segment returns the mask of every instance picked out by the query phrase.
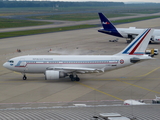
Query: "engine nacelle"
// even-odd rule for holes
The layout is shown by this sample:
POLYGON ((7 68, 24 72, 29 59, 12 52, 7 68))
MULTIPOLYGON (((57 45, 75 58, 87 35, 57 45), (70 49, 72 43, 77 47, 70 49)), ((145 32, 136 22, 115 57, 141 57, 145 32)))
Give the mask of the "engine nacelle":
POLYGON ((137 37, 137 35, 129 34, 128 33, 128 38, 133 39, 137 37))
POLYGON ((63 77, 67 76, 67 74, 61 71, 47 70, 45 72, 45 79, 48 80, 53 80, 61 78, 65 78, 63 77))

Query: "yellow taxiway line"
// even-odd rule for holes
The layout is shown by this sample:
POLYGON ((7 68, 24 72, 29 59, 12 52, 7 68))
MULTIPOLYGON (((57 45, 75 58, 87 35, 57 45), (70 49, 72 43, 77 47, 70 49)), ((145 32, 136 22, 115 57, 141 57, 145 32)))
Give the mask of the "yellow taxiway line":
POLYGON ((159 69, 160 69, 160 67, 158 67, 149 72, 143 75, 137 76, 138 77, 143 77, 148 75, 159 69))
POLYGON ((132 86, 142 89, 155 93, 160 94, 160 92, 154 91, 140 86, 126 82, 119 79, 115 79, 118 81, 132 86))
MULTIPOLYGON (((139 80, 137 78, 133 79, 135 78, 121 78, 119 79, 113 78, 111 79, 97 79, 100 80, 114 80, 127 84, 141 89, 149 91, 155 93, 160 94, 160 92, 154 91, 140 86, 126 82, 124 81, 129 80, 137 80, 135 79, 139 80)), ((117 97, 110 94, 104 92, 92 87, 79 82, 76 82, 79 84, 88 88, 96 91, 111 97, 115 98, 119 100, 124 101, 123 99, 117 97)), ((160 67, 158 67, 145 74, 138 76, 136 77, 143 77, 148 75, 159 69, 160 69, 160 67)), ((21 73, 15 72, 13 73, 19 74, 21 73)))
POLYGON ((121 101, 125 101, 122 99, 107 93, 99 90, 90 86, 84 84, 79 82, 75 82, 77 83, 88 88, 96 91, 106 95, 114 98, 121 101))

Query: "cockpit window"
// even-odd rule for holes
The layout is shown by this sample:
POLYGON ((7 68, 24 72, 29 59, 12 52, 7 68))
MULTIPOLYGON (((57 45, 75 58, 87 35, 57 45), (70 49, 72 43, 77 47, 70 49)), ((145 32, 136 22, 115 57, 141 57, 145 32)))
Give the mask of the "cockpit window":
POLYGON ((7 61, 10 63, 14 63, 14 61, 12 60, 7 61))

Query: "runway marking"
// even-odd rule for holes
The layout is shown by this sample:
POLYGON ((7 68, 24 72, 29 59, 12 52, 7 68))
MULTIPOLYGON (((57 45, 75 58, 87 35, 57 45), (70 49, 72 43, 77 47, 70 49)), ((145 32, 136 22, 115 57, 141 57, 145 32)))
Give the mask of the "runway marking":
POLYGON ((76 83, 91 89, 106 95, 112 97, 121 101, 125 101, 122 99, 107 93, 99 90, 92 87, 79 82, 76 82, 76 83))
POLYGON ((160 67, 158 67, 149 72, 143 75, 137 76, 138 77, 143 77, 148 75, 159 69, 160 69, 160 67))
POLYGON ((129 85, 142 89, 143 89, 147 91, 149 91, 155 93, 160 94, 160 92, 155 91, 142 87, 131 83, 125 82, 119 79, 115 79, 118 81, 129 85))
POLYGON ((13 73, 18 74, 22 74, 19 72, 13 71, 13 73))

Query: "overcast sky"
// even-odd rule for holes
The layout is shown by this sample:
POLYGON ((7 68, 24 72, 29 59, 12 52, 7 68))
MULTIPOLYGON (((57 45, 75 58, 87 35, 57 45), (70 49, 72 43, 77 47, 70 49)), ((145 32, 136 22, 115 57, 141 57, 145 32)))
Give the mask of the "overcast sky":
POLYGON ((101 1, 112 2, 110 1, 115 2, 151 2, 160 3, 160 0, 52 0, 55 1, 101 1))

